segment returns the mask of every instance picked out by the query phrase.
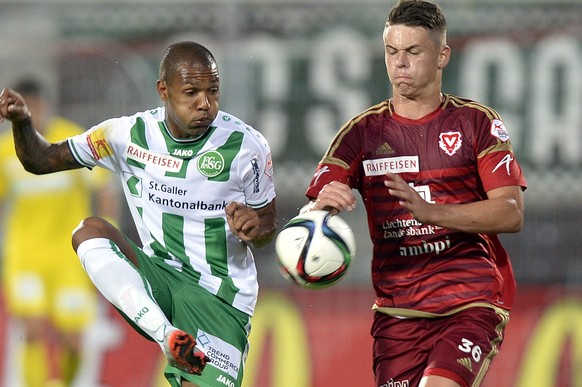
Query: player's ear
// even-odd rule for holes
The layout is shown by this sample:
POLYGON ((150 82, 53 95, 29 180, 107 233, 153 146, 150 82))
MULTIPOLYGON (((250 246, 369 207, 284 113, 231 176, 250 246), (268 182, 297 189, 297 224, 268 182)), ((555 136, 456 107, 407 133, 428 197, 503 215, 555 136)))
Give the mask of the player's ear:
POLYGON ((166 81, 159 79, 158 79, 156 84, 158 93, 160 98, 164 102, 168 100, 168 89, 166 81))
POLYGON ((451 48, 447 45, 445 45, 441 50, 439 55, 438 64, 438 68, 440 69, 444 69, 442 68, 446 67, 449 62, 451 55, 451 48))

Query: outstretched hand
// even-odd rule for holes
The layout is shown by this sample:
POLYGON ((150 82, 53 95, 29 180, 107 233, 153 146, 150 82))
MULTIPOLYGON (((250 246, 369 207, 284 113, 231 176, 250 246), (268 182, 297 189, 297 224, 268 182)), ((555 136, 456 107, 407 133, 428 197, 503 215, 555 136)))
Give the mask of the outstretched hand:
POLYGON ((316 200, 310 204, 310 210, 329 210, 332 214, 336 214, 342 211, 352 211, 356 205, 356 198, 352 191, 351 187, 338 181, 332 181, 324 186, 321 190, 316 200))
POLYGON ((22 96, 14 90, 5 87, 0 94, 0 122, 3 122, 6 118, 14 123, 18 123, 27 120, 31 118, 31 113, 22 96))
POLYGON ((241 240, 247 243, 252 242, 258 237, 260 228, 260 221, 259 214, 253 209, 239 202, 230 202, 225 209, 227 222, 232 233, 241 240))

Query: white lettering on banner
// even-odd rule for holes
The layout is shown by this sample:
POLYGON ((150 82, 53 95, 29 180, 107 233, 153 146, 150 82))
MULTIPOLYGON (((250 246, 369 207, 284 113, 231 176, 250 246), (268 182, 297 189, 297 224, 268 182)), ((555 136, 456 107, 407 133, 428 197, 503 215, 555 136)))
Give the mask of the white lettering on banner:
MULTIPOLYGON (((528 45, 521 45, 515 40, 500 36, 489 39, 474 39, 467 44, 462 53, 459 77, 459 95, 464 95, 498 109, 514 140, 514 146, 523 148, 522 162, 526 164, 531 163, 542 170, 544 166, 554 166, 556 153, 560 158, 560 167, 578 166, 582 159, 582 110, 579 105, 582 95, 582 56, 578 39, 575 35, 561 34, 547 34, 535 40, 530 54, 528 45), (496 76, 492 79, 490 70, 496 68, 496 76), (526 136, 528 141, 521 143, 526 136)), ((570 180, 565 173, 561 178, 570 180)))
POLYGON ((364 171, 366 176, 377 176, 386 174, 388 172, 396 173, 409 172, 419 172, 419 161, 418 156, 402 156, 398 157, 386 158, 370 160, 364 160, 363 163, 364 171))
MULTIPOLYGON (((459 63, 459 77, 448 86, 459 95, 466 96, 498 110, 513 139, 523 164, 551 165, 557 149, 560 155, 560 167, 577 166, 581 160, 582 110, 577 102, 582 95, 581 51, 576 36, 565 34, 549 34, 524 45, 500 33, 488 39, 470 39, 457 56, 459 63), (523 141, 527 125, 528 141, 523 141), (495 77, 491 76, 491 69, 496 69, 495 77)), ((369 84, 378 78, 370 63, 378 59, 370 44, 364 44, 368 38, 355 30, 342 27, 341 34, 331 33, 325 28, 308 41, 300 40, 284 48, 277 39, 261 36, 242 43, 238 49, 249 54, 253 60, 242 77, 261 88, 255 91, 259 104, 248 108, 250 113, 259 112, 257 126, 268 134, 275 159, 288 153, 290 140, 298 141, 292 123, 296 118, 295 111, 287 108, 291 99, 292 86, 298 82, 294 77, 294 63, 304 61, 310 70, 306 90, 314 102, 305 111, 304 136, 301 144, 305 151, 320 156, 325 150, 340 125, 369 105, 369 84), (359 53, 347 59, 335 56, 338 46, 340 51, 347 47, 359 53)), ((297 168, 296 158, 288 162, 278 161, 279 168, 297 168)), ((507 132, 494 129, 495 135, 505 138, 507 132)), ((243 107, 250 102, 240 98, 243 107)), ((371 100, 377 100, 373 94, 371 100)))

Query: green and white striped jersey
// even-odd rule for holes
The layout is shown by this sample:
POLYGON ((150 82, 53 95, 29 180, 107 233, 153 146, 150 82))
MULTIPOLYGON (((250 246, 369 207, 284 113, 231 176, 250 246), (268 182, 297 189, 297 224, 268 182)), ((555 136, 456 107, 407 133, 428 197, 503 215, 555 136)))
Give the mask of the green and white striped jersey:
POLYGON ((253 256, 248 246, 231 233, 226 221, 225 208, 229 202, 238 201, 254 208, 262 208, 274 199, 273 169, 269 144, 260 133, 237 118, 224 112, 220 111, 208 131, 198 139, 178 139, 172 136, 165 124, 165 107, 155 109, 105 121, 82 134, 68 139, 68 143, 77 161, 91 169, 97 165, 119 174, 128 205, 146 254, 163 258, 171 266, 179 270, 185 265, 190 265, 198 275, 197 279, 199 284, 228 303, 249 315, 253 314, 258 291, 257 274, 253 256))

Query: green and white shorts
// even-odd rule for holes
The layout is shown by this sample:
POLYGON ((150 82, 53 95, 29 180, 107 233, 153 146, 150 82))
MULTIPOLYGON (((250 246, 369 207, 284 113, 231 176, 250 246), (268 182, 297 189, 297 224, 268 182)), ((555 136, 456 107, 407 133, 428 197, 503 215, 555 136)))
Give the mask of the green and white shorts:
MULTIPOLYGON (((250 332, 250 316, 223 301, 198 284, 198 274, 190 266, 184 265, 181 271, 168 265, 163 258, 147 256, 139 247, 130 241, 139 261, 139 272, 147 279, 150 284, 154 298, 172 324, 196 337, 197 345, 211 360, 206 366, 201 376, 188 374, 168 365, 165 370, 165 376, 173 387, 180 387, 182 378, 203 387, 214 387, 219 386, 238 387, 242 384, 244 365, 248 351, 248 336, 250 332)), ((135 329, 148 339, 153 340, 132 322, 128 320, 135 329)))

